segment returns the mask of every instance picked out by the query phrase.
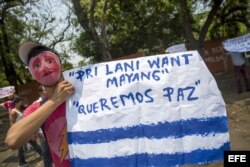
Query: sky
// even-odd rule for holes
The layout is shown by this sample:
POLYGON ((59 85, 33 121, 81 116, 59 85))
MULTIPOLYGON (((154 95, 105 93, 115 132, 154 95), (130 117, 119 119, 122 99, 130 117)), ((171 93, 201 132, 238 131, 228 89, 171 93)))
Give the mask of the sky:
POLYGON ((70 61, 69 59, 70 63, 71 63, 75 66, 77 66, 78 63, 82 60, 84 60, 84 58, 76 54, 76 55, 71 56, 70 61))

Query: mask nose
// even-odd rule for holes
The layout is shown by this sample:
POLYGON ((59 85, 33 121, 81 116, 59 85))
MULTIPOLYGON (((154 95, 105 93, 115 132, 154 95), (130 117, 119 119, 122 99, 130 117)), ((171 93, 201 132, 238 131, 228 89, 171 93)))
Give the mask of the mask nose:
POLYGON ((41 68, 40 68, 42 72, 46 72, 45 73, 49 71, 49 68, 47 63, 43 61, 41 64, 41 68))

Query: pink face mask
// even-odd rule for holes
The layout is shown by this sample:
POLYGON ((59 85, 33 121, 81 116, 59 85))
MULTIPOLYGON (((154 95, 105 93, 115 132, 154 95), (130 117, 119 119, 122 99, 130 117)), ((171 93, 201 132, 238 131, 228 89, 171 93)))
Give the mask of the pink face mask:
POLYGON ((61 65, 58 56, 53 53, 49 51, 44 51, 35 56, 30 59, 28 67, 30 72, 34 79, 35 79, 40 83, 43 85, 47 86, 51 86, 55 84, 59 81, 61 73, 61 65))

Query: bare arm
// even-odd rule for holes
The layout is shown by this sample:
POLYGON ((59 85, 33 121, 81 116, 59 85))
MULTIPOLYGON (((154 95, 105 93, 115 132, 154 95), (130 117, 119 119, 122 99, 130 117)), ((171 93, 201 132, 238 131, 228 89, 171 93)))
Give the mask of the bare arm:
POLYGON ((74 91, 74 89, 72 85, 67 81, 63 81, 59 83, 55 89, 52 97, 45 103, 34 112, 29 115, 29 116, 22 119, 14 124, 9 130, 6 137, 5 142, 10 148, 15 149, 19 148, 21 146, 30 140, 33 136, 36 133, 43 123, 48 117, 61 103, 65 101, 67 97, 71 95, 74 91))

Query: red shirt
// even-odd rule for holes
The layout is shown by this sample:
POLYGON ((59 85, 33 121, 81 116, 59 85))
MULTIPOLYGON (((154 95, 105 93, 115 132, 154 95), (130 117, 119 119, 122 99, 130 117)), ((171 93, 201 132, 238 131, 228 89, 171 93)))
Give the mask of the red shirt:
MULTIPOLYGON (((65 102, 56 108, 56 109, 47 119, 44 123, 42 127, 49 145, 52 159, 55 166, 56 167, 70 167, 70 161, 68 151, 67 137, 66 120, 66 104, 65 102)), ((39 101, 40 100, 36 101, 27 108, 24 112, 24 116, 27 116, 33 112, 41 106, 41 100, 39 101)))

